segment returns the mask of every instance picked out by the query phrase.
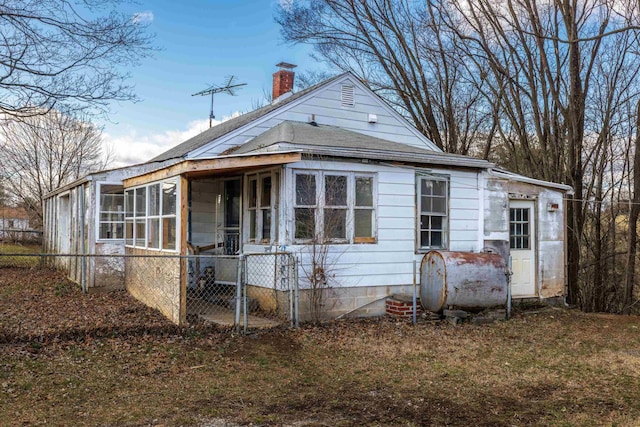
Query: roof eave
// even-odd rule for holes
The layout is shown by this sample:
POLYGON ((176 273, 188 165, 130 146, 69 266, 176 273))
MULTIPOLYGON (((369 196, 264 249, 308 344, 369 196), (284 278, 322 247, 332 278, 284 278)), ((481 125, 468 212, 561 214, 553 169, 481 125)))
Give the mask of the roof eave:
POLYGON ((388 152, 383 151, 355 150, 341 149, 341 150, 317 148, 306 148, 302 150, 307 154, 318 156, 354 158, 384 161, 394 161, 408 163, 470 168, 481 169, 489 169, 495 166, 491 163, 483 160, 468 158, 449 157, 445 155, 437 154, 432 155, 428 154, 388 152))
POLYGON ((568 185, 546 181, 528 177, 508 171, 496 169, 492 169, 489 173, 500 178, 517 181, 534 185, 560 190, 569 195, 573 195, 574 191, 572 187, 568 185))
POLYGON ((89 174, 77 180, 58 188, 48 193, 43 196, 43 200, 47 199, 54 196, 65 192, 73 188, 77 187, 93 180, 93 174, 89 174))
POLYGON ((237 170, 244 170, 252 168, 297 162, 302 159, 302 153, 298 150, 284 151, 264 153, 251 153, 221 156, 199 159, 188 159, 171 165, 164 168, 131 177, 123 180, 124 187, 129 188, 182 175, 188 175, 208 173, 210 174, 221 173, 237 170))

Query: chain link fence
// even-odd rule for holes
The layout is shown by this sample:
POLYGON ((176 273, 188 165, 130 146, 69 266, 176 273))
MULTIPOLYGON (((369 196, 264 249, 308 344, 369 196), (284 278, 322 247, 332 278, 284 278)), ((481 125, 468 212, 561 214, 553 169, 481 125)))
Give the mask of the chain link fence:
POLYGON ((208 321, 227 326, 241 326, 245 328, 260 328, 277 326, 288 322, 292 325, 297 324, 297 314, 295 300, 297 293, 297 282, 295 278, 295 258, 289 253, 269 253, 267 254, 248 254, 239 256, 201 255, 188 257, 187 319, 189 322, 208 321))
POLYGON ((278 253, 235 255, 179 255, 136 253, 101 255, 50 254, 0 254, 0 268, 54 268, 66 271, 69 279, 81 285, 84 292, 100 291, 126 288, 130 294, 143 303, 158 310, 175 323, 188 324, 207 322, 236 329, 265 328, 287 324, 293 326, 298 324, 298 299, 297 260, 292 254, 284 252, 278 253))

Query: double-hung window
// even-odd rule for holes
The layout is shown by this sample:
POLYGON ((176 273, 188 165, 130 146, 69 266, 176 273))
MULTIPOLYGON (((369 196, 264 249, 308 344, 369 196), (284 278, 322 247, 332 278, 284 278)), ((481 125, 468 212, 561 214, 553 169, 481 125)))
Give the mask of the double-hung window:
POLYGON ((122 185, 115 185, 99 183, 98 186, 100 212, 99 213, 98 240, 119 240, 124 238, 125 211, 124 210, 124 195, 122 185))
POLYGON ((417 180, 418 212, 419 216, 418 245, 420 249, 440 249, 447 248, 448 244, 448 178, 432 176, 422 176, 418 175, 417 180))
POLYGON ((177 187, 175 180, 171 180, 130 189, 125 191, 125 245, 134 247, 152 249, 176 250, 176 229, 177 187))
POLYGON ((295 181, 294 216, 295 240, 302 243, 308 242, 323 243, 375 243, 375 206, 374 183, 375 175, 363 173, 330 171, 297 171, 294 173, 295 181))
POLYGON ((248 193, 247 208, 249 220, 249 226, 248 241, 256 243, 271 243, 278 240, 278 232, 279 182, 280 172, 275 170, 247 176, 248 188, 248 193))
POLYGON ((295 205, 294 209, 295 229, 295 240, 312 240, 316 238, 316 213, 318 205, 316 186, 316 182, 317 174, 313 173, 295 173, 295 205))
POLYGON ((336 241, 343 241, 347 239, 347 213, 349 209, 347 198, 348 193, 347 189, 348 175, 342 175, 324 174, 324 210, 322 219, 324 235, 325 239, 336 241))

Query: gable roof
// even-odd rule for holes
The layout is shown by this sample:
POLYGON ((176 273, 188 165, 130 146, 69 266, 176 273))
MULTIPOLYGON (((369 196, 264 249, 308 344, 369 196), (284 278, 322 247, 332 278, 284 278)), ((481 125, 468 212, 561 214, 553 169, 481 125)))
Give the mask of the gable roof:
POLYGON ((273 104, 270 104, 221 123, 199 134, 153 158, 149 162, 157 162, 185 156, 189 153, 227 134, 248 124, 257 119, 297 100, 303 97, 307 94, 319 88, 343 77, 350 73, 343 73, 293 94, 273 104))
POLYGON ((290 121, 283 122, 242 145, 233 151, 234 155, 280 151, 300 150, 305 153, 323 156, 334 156, 354 158, 383 160, 481 168, 490 168, 494 165, 487 161, 466 156, 446 153, 389 141, 333 126, 290 121))

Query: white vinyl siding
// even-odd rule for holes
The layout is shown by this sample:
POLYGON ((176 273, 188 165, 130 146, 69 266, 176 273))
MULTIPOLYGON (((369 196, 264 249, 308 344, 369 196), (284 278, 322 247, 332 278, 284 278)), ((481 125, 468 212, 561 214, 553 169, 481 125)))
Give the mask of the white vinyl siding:
MULTIPOLYGON (((408 168, 350 163, 306 161, 292 165, 288 169, 290 174, 286 186, 288 192, 293 192, 293 167, 303 173, 302 167, 329 170, 348 169, 357 174, 375 174, 376 180, 374 199, 376 206, 375 219, 376 239, 374 244, 350 244, 346 250, 344 245, 331 245, 332 267, 336 275, 336 282, 343 286, 378 286, 411 284, 413 280, 413 260, 417 262, 418 270, 423 254, 416 251, 416 204, 415 200, 416 174, 414 169, 408 168)), ((473 172, 433 169, 432 174, 449 175, 450 208, 449 233, 449 250, 464 251, 479 251, 483 248, 478 244, 480 233, 478 229, 479 207, 477 174, 473 172)), ((299 251, 302 263, 308 262, 309 250, 304 245, 289 244, 288 250, 299 251)), ((288 217, 293 230, 293 218, 291 213, 288 217)))

